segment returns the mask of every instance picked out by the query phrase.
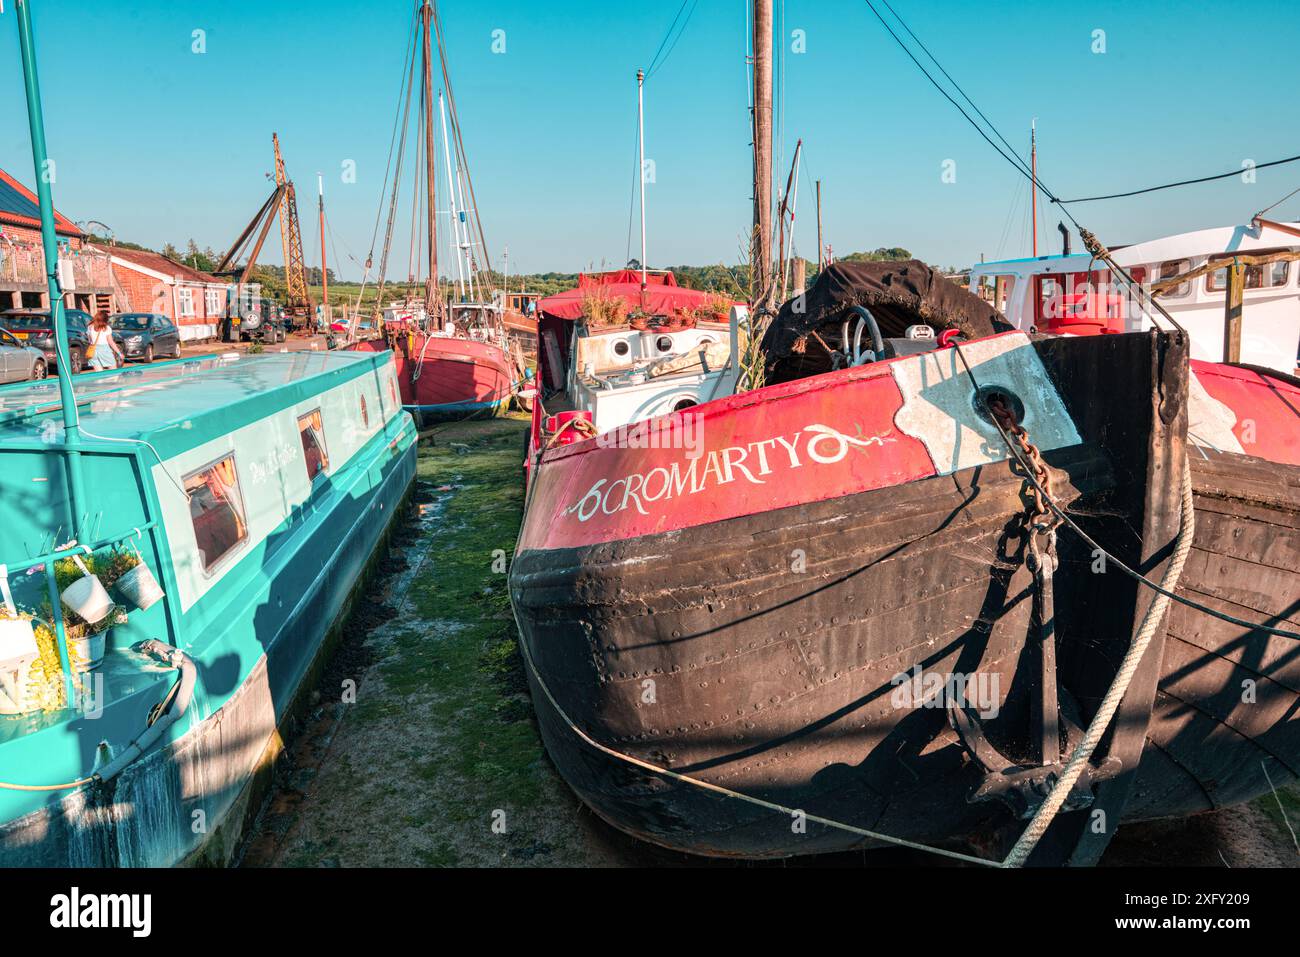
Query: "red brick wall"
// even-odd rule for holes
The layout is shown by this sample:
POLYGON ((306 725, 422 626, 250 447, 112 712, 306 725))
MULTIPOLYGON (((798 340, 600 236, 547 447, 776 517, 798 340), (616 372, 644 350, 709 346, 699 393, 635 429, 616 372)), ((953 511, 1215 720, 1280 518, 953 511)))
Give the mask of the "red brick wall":
POLYGON ((114 262, 112 269, 116 278, 129 298, 129 304, 120 304, 120 311, 127 311, 160 313, 174 320, 171 287, 162 280, 140 273, 114 262))

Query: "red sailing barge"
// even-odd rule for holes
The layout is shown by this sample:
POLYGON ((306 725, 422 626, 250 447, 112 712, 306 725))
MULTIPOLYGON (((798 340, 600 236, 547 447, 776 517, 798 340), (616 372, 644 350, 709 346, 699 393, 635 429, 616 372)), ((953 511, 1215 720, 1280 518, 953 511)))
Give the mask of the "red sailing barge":
POLYGON ((389 203, 388 227, 381 259, 379 299, 383 296, 384 270, 387 265, 402 179, 401 170, 407 142, 407 122, 413 89, 421 85, 416 124, 423 147, 415 146, 417 194, 412 211, 412 279, 418 272, 420 251, 414 239, 422 205, 426 218, 428 273, 422 300, 391 306, 381 320, 378 300, 375 307, 376 338, 356 339, 355 319, 348 348, 369 351, 394 350, 403 405, 421 421, 480 413, 496 414, 506 408, 524 375, 522 356, 513 357, 503 320, 504 301, 474 301, 486 294, 478 255, 487 256, 454 100, 438 14, 429 0, 421 0, 418 10, 420 36, 409 45, 398 109, 402 128, 389 203), (432 53, 434 34, 449 107, 444 111, 441 93, 436 103, 443 127, 443 148, 451 228, 450 246, 456 272, 453 293, 456 302, 445 302, 439 285, 437 217, 438 213, 432 53), (424 190, 422 201, 418 194, 421 182, 424 190))
POLYGON ((1055 338, 1009 331, 993 309, 914 262, 882 275, 841 264, 827 268, 796 314, 787 305, 766 339, 774 384, 643 420, 596 426, 573 392, 581 372, 571 351, 565 388, 542 399, 569 414, 536 415, 526 513, 509 581, 541 729, 554 763, 583 800, 611 824, 639 838, 696 854, 755 857, 807 854, 907 841, 1000 859, 1048 797, 1061 801, 1029 863, 1095 863, 1121 821, 1180 815, 1246 800, 1295 777, 1300 761, 1300 668, 1292 638, 1176 604, 1128 677, 1119 668, 1146 621, 1155 595, 1107 559, 1161 582, 1184 525, 1178 485, 1186 462, 1194 485, 1196 531, 1176 593, 1216 612, 1285 632, 1299 631, 1300 386, 1286 376, 1188 360, 1189 341, 1180 331, 1055 338), (1054 502, 1104 553, 1065 528, 1042 553, 1042 512, 1006 439, 1006 427, 1026 436, 1054 502), (1111 728, 1064 799, 1054 788, 1103 700, 1122 691, 1111 728))

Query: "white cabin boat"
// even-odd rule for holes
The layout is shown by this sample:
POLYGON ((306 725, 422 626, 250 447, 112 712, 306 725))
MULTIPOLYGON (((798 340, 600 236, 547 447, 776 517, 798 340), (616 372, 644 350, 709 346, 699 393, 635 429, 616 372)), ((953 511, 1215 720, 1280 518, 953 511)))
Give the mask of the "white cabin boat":
MULTIPOLYGON (((1300 254, 1300 224, 1257 223, 1188 232, 1111 250, 1116 263, 1128 270, 1136 281, 1148 286, 1189 274, 1215 261, 1225 263, 1158 293, 1158 301, 1192 336, 1192 358, 1215 362, 1224 361, 1224 320, 1228 265, 1235 256, 1268 257, 1300 254)), ((1112 277, 1109 270, 1085 252, 977 264, 970 273, 970 289, 995 305, 1015 327, 1028 331, 1089 333, 1142 331, 1152 328, 1152 319, 1112 277)), ((1240 362, 1293 373, 1300 348, 1300 264, 1280 257, 1269 263, 1245 266, 1240 362)))

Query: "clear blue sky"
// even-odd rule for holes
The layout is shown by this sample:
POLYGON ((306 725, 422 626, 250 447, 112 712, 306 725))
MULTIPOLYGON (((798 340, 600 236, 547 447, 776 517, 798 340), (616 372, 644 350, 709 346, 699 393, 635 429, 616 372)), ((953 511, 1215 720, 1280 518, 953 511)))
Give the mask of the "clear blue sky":
MULTIPOLYGON (((327 204, 336 233, 362 261, 370 244, 413 1, 268 3, 246 0, 116 3, 34 0, 50 153, 58 161, 55 202, 71 219, 101 219, 124 238, 153 246, 190 239, 219 250, 228 245, 269 192, 270 133, 277 130, 299 191, 308 260, 316 263, 315 172, 325 171, 327 204), (339 182, 343 161, 356 160, 357 184, 339 182), (194 29, 206 30, 206 54, 191 53, 194 29)), ((1215 172, 1300 152, 1296 100, 1300 27, 1293 3, 1261 0, 1239 10, 1210 2, 891 2, 1009 139, 1027 153, 1030 118, 1037 116, 1042 179, 1061 195, 1086 195, 1215 172), (1090 52, 1096 29, 1105 30, 1107 53, 1090 52)), ((442 0, 453 78, 488 241, 497 260, 508 242, 512 271, 571 271, 593 264, 621 264, 626 255, 635 140, 635 69, 648 64, 679 4, 584 0, 442 0), (505 30, 506 54, 492 53, 492 31, 505 30)), ((815 256, 811 176, 823 180, 826 235, 838 253, 898 244, 941 266, 1028 254, 1027 188, 899 52, 865 4, 851 0, 785 0, 783 159, 788 162, 797 136, 806 140, 797 235, 800 252, 815 256), (806 53, 789 52, 795 29, 805 31, 806 53), (943 161, 956 161, 956 183, 941 182, 943 161)), ((750 215, 744 0, 700 0, 686 32, 646 88, 646 140, 658 174, 648 200, 650 264, 736 262, 750 215)), ((1254 186, 1232 180, 1128 201, 1077 207, 1076 216, 1115 245, 1192 228, 1241 222, 1300 183, 1300 164, 1260 172, 1254 186)), ((13 0, 0 20, 6 95, 0 99, 0 165, 30 185, 32 168, 19 80, 13 0)), ((1047 249, 1059 250, 1054 211, 1046 211, 1047 249)), ((1300 196, 1274 214, 1300 216, 1300 196)), ((355 279, 361 271, 345 258, 342 275, 355 279)), ((272 241, 265 259, 280 262, 279 242, 272 241)))

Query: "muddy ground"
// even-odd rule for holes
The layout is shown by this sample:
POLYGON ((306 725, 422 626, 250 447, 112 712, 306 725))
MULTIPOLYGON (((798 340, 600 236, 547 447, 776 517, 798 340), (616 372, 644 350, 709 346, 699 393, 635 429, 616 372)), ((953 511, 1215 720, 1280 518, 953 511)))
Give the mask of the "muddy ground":
MULTIPOLYGON (((317 705, 294 735, 277 769, 275 786, 241 855, 242 866, 738 866, 692 858, 633 841, 594 817, 568 790, 548 760, 537 732, 514 636, 504 565, 513 550, 522 504, 521 466, 524 416, 440 426, 421 444, 417 493, 409 530, 400 534, 315 693, 317 705)), ((1300 828, 1300 788, 1290 786, 1251 804, 1184 821, 1124 827, 1103 859, 1103 865, 1299 866, 1300 853, 1290 827, 1300 828)), ((778 866, 891 866, 934 863, 937 859, 913 852, 889 850, 778 862, 778 866)))

